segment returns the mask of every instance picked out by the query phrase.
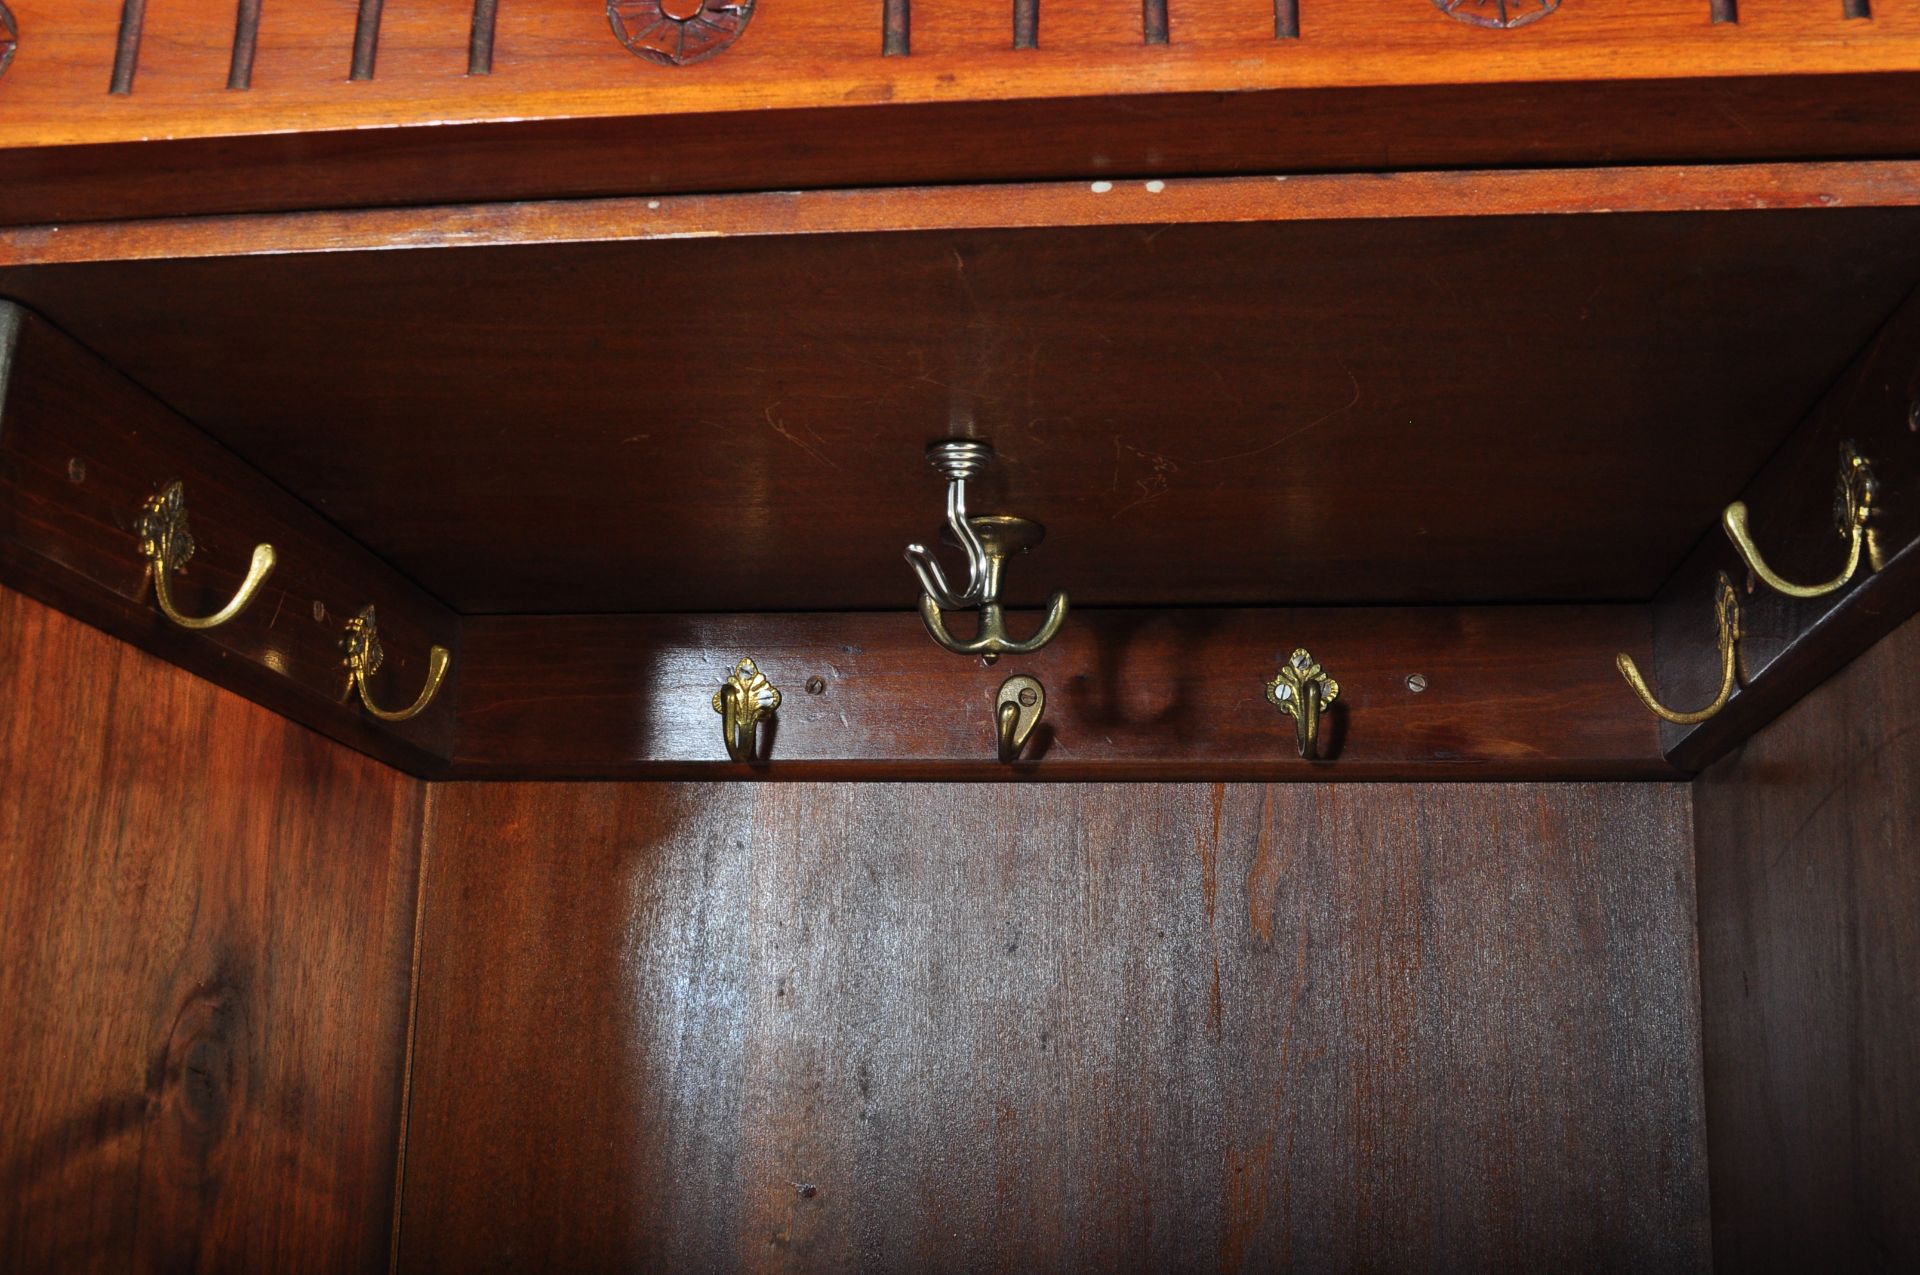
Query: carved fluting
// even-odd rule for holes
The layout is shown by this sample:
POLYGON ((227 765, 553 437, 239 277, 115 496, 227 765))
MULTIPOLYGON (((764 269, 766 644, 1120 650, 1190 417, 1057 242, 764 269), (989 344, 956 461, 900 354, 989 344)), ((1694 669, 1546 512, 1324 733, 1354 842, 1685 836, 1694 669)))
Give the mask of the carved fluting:
POLYGON ((1475 25, 1502 29, 1522 26, 1547 16, 1559 8, 1562 0, 1432 0, 1437 8, 1460 21, 1475 25))
POLYGON ((17 23, 13 15, 4 3, 0 3, 0 75, 4 75, 10 65, 18 46, 19 40, 17 23))
POLYGON ((754 12, 754 0, 610 0, 607 13, 615 34, 629 50, 646 59, 668 65, 684 65, 710 57, 726 49, 744 32, 754 12))

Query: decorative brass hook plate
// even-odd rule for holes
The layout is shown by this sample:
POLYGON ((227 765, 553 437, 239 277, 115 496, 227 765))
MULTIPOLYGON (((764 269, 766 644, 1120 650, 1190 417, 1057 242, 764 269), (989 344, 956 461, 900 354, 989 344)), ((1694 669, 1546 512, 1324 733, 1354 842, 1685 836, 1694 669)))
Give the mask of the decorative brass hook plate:
POLYGON ((1864 545, 1872 571, 1881 569, 1877 544, 1870 526, 1878 486, 1871 465, 1848 440, 1841 445, 1834 504, 1835 531, 1849 544, 1848 556, 1840 573, 1830 580, 1816 585, 1797 585, 1779 576, 1765 563, 1750 533, 1748 522, 1749 512, 1744 502, 1734 502, 1723 512, 1723 528, 1741 557, 1754 575, 1780 594, 1797 598, 1817 598, 1837 591, 1850 581, 1858 569, 1864 545))
POLYGON ((907 545, 904 555, 921 583, 922 595, 918 608, 928 632, 942 648, 961 655, 980 655, 990 662, 1002 654, 1030 654, 1044 647, 1060 631, 1070 603, 1064 590, 1053 593, 1043 623, 1034 636, 1018 642, 1009 636, 999 598, 1007 558, 1040 544, 1046 531, 1041 524, 1013 516, 968 516, 965 483, 982 472, 993 457, 991 446, 982 441, 956 439, 934 443, 928 450, 929 461, 948 478, 947 525, 942 536, 961 548, 967 559, 968 575, 965 589, 953 590, 933 553, 918 543, 907 545), (978 607, 980 615, 975 636, 963 641, 950 634, 941 610, 978 607))
POLYGON ((1741 615, 1737 591, 1725 572, 1718 575, 1716 610, 1718 630, 1718 649, 1722 667, 1721 683, 1714 700, 1703 709, 1689 712, 1676 711, 1666 707, 1655 698, 1632 658, 1626 652, 1617 655, 1615 664, 1631 688, 1648 709, 1663 720, 1679 725, 1693 725, 1710 719, 1728 703, 1738 682, 1742 680, 1740 664, 1741 615))
POLYGON ((757 761, 757 725, 763 720, 773 717, 781 703, 781 694, 758 669, 754 660, 749 656, 739 662, 731 675, 711 699, 714 710, 722 716, 723 740, 730 758, 737 762, 757 761))
POLYGON ((1306 649, 1297 647, 1279 672, 1266 686, 1266 697, 1285 714, 1294 719, 1298 749, 1303 758, 1316 759, 1318 755, 1319 727, 1323 711, 1335 701, 1339 693, 1339 684, 1327 675, 1306 649))
POLYGON ((999 760, 1005 764, 1017 761, 1042 717, 1045 706, 1045 689, 1037 678, 1023 674, 1009 677, 1002 684, 996 696, 995 725, 999 760))
POLYGON ((369 605, 347 622, 343 645, 346 655, 344 662, 351 672, 352 682, 367 710, 377 718, 387 721, 401 721, 409 719, 424 711, 436 696, 448 670, 451 656, 447 649, 437 644, 430 646, 428 671, 425 686, 412 704, 401 710, 384 710, 373 701, 368 681, 384 662, 384 652, 379 639, 374 606, 369 605))
POLYGON ((239 615, 253 600, 276 564, 276 552, 271 544, 261 543, 255 547, 247 574, 230 602, 209 616, 195 617, 182 614, 173 603, 170 578, 186 566, 196 549, 189 525, 182 482, 174 481, 144 502, 135 524, 140 553, 150 563, 155 599, 159 609, 168 620, 184 629, 205 630, 221 626, 239 615))

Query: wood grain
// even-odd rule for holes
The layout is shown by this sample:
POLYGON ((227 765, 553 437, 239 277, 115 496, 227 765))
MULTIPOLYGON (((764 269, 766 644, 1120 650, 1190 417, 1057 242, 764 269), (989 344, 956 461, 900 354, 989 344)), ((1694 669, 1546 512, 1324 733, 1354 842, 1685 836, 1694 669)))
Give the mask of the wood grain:
POLYGON ((761 113, 746 128, 738 115, 719 113, 435 124, 432 128, 314 129, 310 116, 292 132, 164 140, 0 147, 0 225, 359 206, 1071 178, 1106 180, 1427 168, 1901 158, 1920 152, 1920 117, 1911 110, 1920 74, 1906 73, 1260 91, 1139 94, 1050 100, 1041 115, 1026 101, 856 105, 761 113))
POLYGON ((858 105, 975 101, 1047 102, 1080 98, 1415 85, 1509 84, 1909 73, 1920 67, 1920 9, 1890 0, 1869 28, 1849 25, 1834 5, 1753 6, 1737 27, 1714 27, 1705 0, 1615 0, 1609 5, 1572 5, 1521 32, 1490 31, 1454 22, 1429 3, 1358 0, 1323 6, 1295 41, 1275 41, 1273 0, 1241 0, 1171 15, 1171 27, 1129 4, 1056 0, 1048 8, 1049 58, 1017 57, 1009 45, 1004 7, 984 13, 966 0, 919 0, 913 7, 912 57, 883 57, 883 15, 818 0, 797 0, 758 14, 738 44, 693 72, 635 62, 609 32, 604 5, 525 0, 498 13, 493 75, 465 78, 472 23, 464 5, 398 6, 378 20, 378 3, 287 6, 266 11, 260 24, 259 79, 244 101, 226 95, 233 27, 229 6, 172 6, 153 10, 131 107, 103 92, 117 36, 108 6, 75 6, 68 0, 20 0, 13 7, 29 37, 5 84, 15 147, 279 131, 385 129, 507 117, 529 120, 834 108, 852 125, 858 105), (350 84, 365 34, 378 21, 378 77, 350 84))
POLYGON ((760 236, 39 266, 5 272, 0 287, 32 303, 455 610, 475 613, 907 609, 917 595, 899 550, 937 531, 943 493, 923 445, 948 433, 990 437, 1001 453, 973 506, 1044 521, 1048 542, 1009 569, 1008 601, 1032 606, 1060 587, 1085 606, 1647 599, 1920 275, 1920 208, 1865 208, 1656 215, 1473 217, 760 236))
POLYGON ((25 598, 0 592, 0 1005, 6 1005, 7 1048, 0 1056, 0 1269, 8 1271, 381 1271, 388 1260, 422 802, 422 785, 25 598))
POLYGON ((1364 787, 452 784, 438 790, 400 1264, 407 1271, 684 1269, 1704 1269, 1707 1249, 1686 790, 1668 785, 1364 787))
MULTIPOLYGON (((637 617, 516 617, 468 619, 458 697, 459 749, 449 776, 1035 779, 1323 779, 1660 778, 1676 774, 1660 756, 1654 722, 1619 684, 1612 656, 1651 645, 1644 608, 1588 606, 1153 612, 1074 610, 1061 634, 1038 654, 988 666, 937 648, 915 614, 814 613, 637 617), (749 768, 729 763, 711 698, 737 661, 748 655, 784 695, 775 727, 762 730, 768 764, 749 768), (1341 684, 1319 763, 1299 758, 1292 723, 1265 700, 1264 689, 1291 650, 1306 645, 1341 684), (1023 763, 1010 768, 996 761, 991 704, 1002 681, 1014 672, 1038 676, 1047 692, 1045 717, 1023 763)), ((1038 618, 1016 615, 1011 630, 1025 634, 1038 618)))
POLYGON ((1099 191, 1086 182, 896 187, 534 202, 181 218, 0 228, 0 267, 368 250, 450 248, 863 232, 1123 226, 1599 213, 1728 212, 1826 208, 1911 207, 1920 204, 1920 162, 1856 162, 1375 173, 1113 181, 1099 191))
POLYGON ((374 685, 386 703, 409 703, 423 680, 429 648, 436 642, 455 651, 454 679, 459 677, 457 620, 449 611, 309 509, 68 337, 21 308, 0 300, 0 580, 364 752, 416 771, 429 771, 452 752, 453 722, 448 707, 431 707, 417 719, 391 726, 375 722, 361 709, 342 661, 346 622, 368 604, 375 605, 386 659, 374 685), (178 628, 160 614, 152 599, 150 571, 134 530, 145 500, 175 480, 183 483, 196 553, 175 579, 175 603, 188 614, 209 615, 232 597, 258 543, 274 544, 279 562, 246 612, 220 627, 198 632, 178 628))
POLYGON ((1728 1272, 1808 1268, 1895 1272, 1920 1266, 1920 1225, 1911 1206, 1920 1193, 1920 1017, 1920 788, 1920 620, 1911 620, 1695 782, 1707 1106, 1716 1261, 1728 1272))
POLYGON ((1693 728, 1662 726, 1663 744, 1674 763, 1692 771, 1702 769, 1785 710, 1920 608, 1920 388, 1920 293, 1915 293, 1885 323, 1742 493, 1764 561, 1790 581, 1816 582, 1832 578, 1846 559, 1846 542, 1836 534, 1832 504, 1841 443, 1850 439, 1872 464, 1880 488, 1870 529, 1884 564, 1863 562, 1854 580, 1837 593, 1810 600, 1786 598, 1752 576, 1716 521, 1657 597, 1654 610, 1657 683, 1668 702, 1684 707, 1710 702, 1720 676, 1712 614, 1715 580, 1723 570, 1742 587, 1743 658, 1749 682, 1717 716, 1693 728))

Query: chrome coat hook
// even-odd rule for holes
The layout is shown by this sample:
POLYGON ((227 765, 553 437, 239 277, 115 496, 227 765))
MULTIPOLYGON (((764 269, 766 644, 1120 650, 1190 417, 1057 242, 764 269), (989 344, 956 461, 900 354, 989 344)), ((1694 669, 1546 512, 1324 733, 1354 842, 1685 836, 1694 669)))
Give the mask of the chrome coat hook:
POLYGON ((1840 574, 1819 585, 1797 585, 1781 577, 1767 566, 1749 532, 1747 504, 1736 501, 1725 509, 1722 520, 1724 530, 1749 569, 1769 587, 1784 595, 1797 598, 1815 598, 1832 593, 1843 587, 1856 573, 1865 546, 1873 571, 1882 567, 1870 523, 1878 487, 1870 462, 1861 456, 1850 439, 1841 445, 1834 504, 1834 523, 1839 536, 1849 542, 1849 553, 1840 574))
POLYGON ((757 756, 757 726, 763 720, 772 718, 780 706, 782 695, 758 669, 753 658, 742 659, 712 698, 713 709, 722 716, 723 740, 730 758, 737 762, 751 762, 765 759, 757 756))
POLYGON ((1037 678, 1027 675, 1014 675, 1003 681, 996 697, 995 720, 998 758, 1003 764, 1017 761, 1044 713, 1045 703, 1044 688, 1037 678))
POLYGON ((1042 648, 1056 635, 1068 614, 1069 600, 1064 590, 1053 593, 1041 628, 1030 638, 1015 642, 1007 632, 999 598, 1006 559, 1041 543, 1046 529, 1039 523, 1007 515, 969 516, 966 505, 966 483, 983 471, 994 455, 990 444, 975 440, 953 439, 931 444, 927 459, 948 479, 946 539, 961 548, 967 559, 967 583, 964 589, 954 590, 933 553, 918 542, 907 546, 904 555, 921 583, 920 614, 932 638, 945 649, 963 655, 981 655, 990 661, 1002 654, 1029 654, 1042 648), (941 609, 961 609, 976 606, 981 614, 975 635, 965 642, 950 635, 941 609))
POLYGON ((1718 575, 1716 612, 1718 628, 1718 649, 1722 667, 1721 685, 1713 701, 1700 711, 1684 712, 1669 709, 1655 698, 1632 658, 1623 652, 1616 656, 1616 665, 1631 688, 1649 710, 1665 721, 1680 725, 1698 724, 1714 716, 1730 701, 1737 683, 1742 680, 1739 653, 1741 634, 1741 619, 1738 595, 1732 582, 1724 572, 1718 575))
POLYGON ((1312 760, 1318 757, 1320 723, 1323 712, 1338 698, 1339 687, 1305 648, 1296 648, 1278 673, 1266 686, 1266 697, 1285 714, 1294 718, 1297 746, 1302 757, 1312 760))
POLYGON ((171 591, 171 576, 184 568, 196 549, 190 530, 182 483, 175 481, 145 501, 135 524, 140 553, 150 562, 156 604, 165 617, 178 626, 196 631, 218 627, 237 617, 252 601, 276 564, 276 552, 271 544, 263 543, 255 547, 249 569, 233 599, 213 614, 202 617, 186 616, 175 607, 171 591))
POLYGON ((382 709, 373 701, 368 679, 382 666, 385 654, 379 639, 374 606, 369 605, 347 622, 343 646, 346 653, 344 663, 351 672, 352 683, 368 712, 383 721, 403 721, 416 716, 427 708, 442 685, 450 663, 450 652, 438 644, 430 645, 428 673, 424 687, 414 702, 406 708, 398 710, 382 709))

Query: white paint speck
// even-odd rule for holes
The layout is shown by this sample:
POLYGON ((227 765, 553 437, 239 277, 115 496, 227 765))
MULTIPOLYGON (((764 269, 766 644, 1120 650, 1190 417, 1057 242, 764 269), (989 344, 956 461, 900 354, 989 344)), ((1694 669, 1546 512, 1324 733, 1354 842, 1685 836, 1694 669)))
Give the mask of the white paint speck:
POLYGON ((1145 183, 1145 188, 1148 193, 1157 194, 1163 192, 1166 187, 1166 183, 1161 180, 1153 180, 1145 183))
POLYGON ((648 202, 648 208, 658 210, 661 206, 661 202, 657 200, 653 200, 648 202))
POLYGON ((1112 182, 1103 180, 1092 183, 1090 188, 1093 193, 1098 194, 1104 194, 1109 192, 1113 189, 1112 182))

